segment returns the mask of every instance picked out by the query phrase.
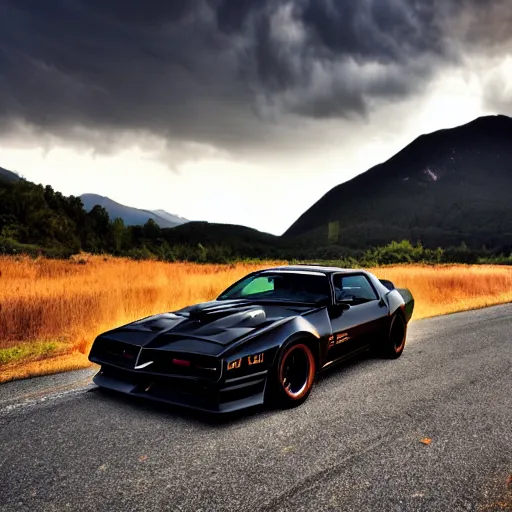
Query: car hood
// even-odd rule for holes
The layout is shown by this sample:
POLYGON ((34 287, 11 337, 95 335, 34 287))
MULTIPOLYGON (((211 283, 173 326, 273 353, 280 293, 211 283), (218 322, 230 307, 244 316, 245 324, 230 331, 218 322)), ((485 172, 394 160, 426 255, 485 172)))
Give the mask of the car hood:
POLYGON ((101 336, 148 348, 155 348, 206 353, 214 353, 248 335, 282 320, 315 311, 319 307, 292 303, 258 303, 241 300, 222 300, 201 303, 172 312, 154 315, 131 323, 108 332, 101 336))

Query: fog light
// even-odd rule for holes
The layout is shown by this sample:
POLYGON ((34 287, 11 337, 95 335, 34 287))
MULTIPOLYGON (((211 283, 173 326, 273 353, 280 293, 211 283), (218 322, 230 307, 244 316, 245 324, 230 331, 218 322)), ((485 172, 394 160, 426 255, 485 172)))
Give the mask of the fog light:
POLYGON ((259 364, 263 362, 264 358, 264 353, 260 353, 260 354, 248 356, 248 364, 250 365, 259 364))
POLYGON ((240 368, 242 359, 238 359, 230 362, 228 362, 227 369, 230 370, 240 368))

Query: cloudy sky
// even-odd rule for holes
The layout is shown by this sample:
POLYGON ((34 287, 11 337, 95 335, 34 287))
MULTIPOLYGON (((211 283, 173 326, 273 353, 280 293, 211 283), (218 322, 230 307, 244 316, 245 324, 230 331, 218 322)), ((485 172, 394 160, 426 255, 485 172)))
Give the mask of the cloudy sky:
POLYGON ((0 166, 15 170, 31 181, 50 185, 66 194, 97 193, 128 205, 151 209, 162 208, 190 219, 242 224, 279 235, 304 211, 332 187, 389 158, 421 133, 463 124, 481 115, 500 113, 512 115, 512 1, 506 0, 273 0, 0 0, 0 166))

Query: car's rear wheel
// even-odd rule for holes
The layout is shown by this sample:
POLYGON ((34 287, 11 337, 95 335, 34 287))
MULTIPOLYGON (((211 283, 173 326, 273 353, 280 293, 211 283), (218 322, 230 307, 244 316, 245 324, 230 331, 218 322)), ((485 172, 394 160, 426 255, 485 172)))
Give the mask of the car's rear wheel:
POLYGON ((389 332, 388 338, 382 348, 381 354, 388 359, 396 359, 401 356, 405 347, 407 332, 407 326, 403 318, 400 314, 395 314, 392 319, 389 332))
POLYGON ((269 401, 280 407, 294 407, 300 405, 308 398, 313 386, 316 374, 316 363, 315 358, 311 349, 304 341, 297 341, 284 347, 281 351, 274 366, 268 395, 269 401))

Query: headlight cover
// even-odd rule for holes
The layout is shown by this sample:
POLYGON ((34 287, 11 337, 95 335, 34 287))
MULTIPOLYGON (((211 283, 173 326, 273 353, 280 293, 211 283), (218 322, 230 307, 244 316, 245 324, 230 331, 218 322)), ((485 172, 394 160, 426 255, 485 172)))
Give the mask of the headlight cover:
POLYGON ((250 373, 253 371, 259 370, 266 361, 265 356, 265 352, 260 352, 241 358, 233 359, 227 361, 227 370, 231 376, 231 372, 236 373, 250 373), (239 372, 234 371, 239 369, 239 372))

